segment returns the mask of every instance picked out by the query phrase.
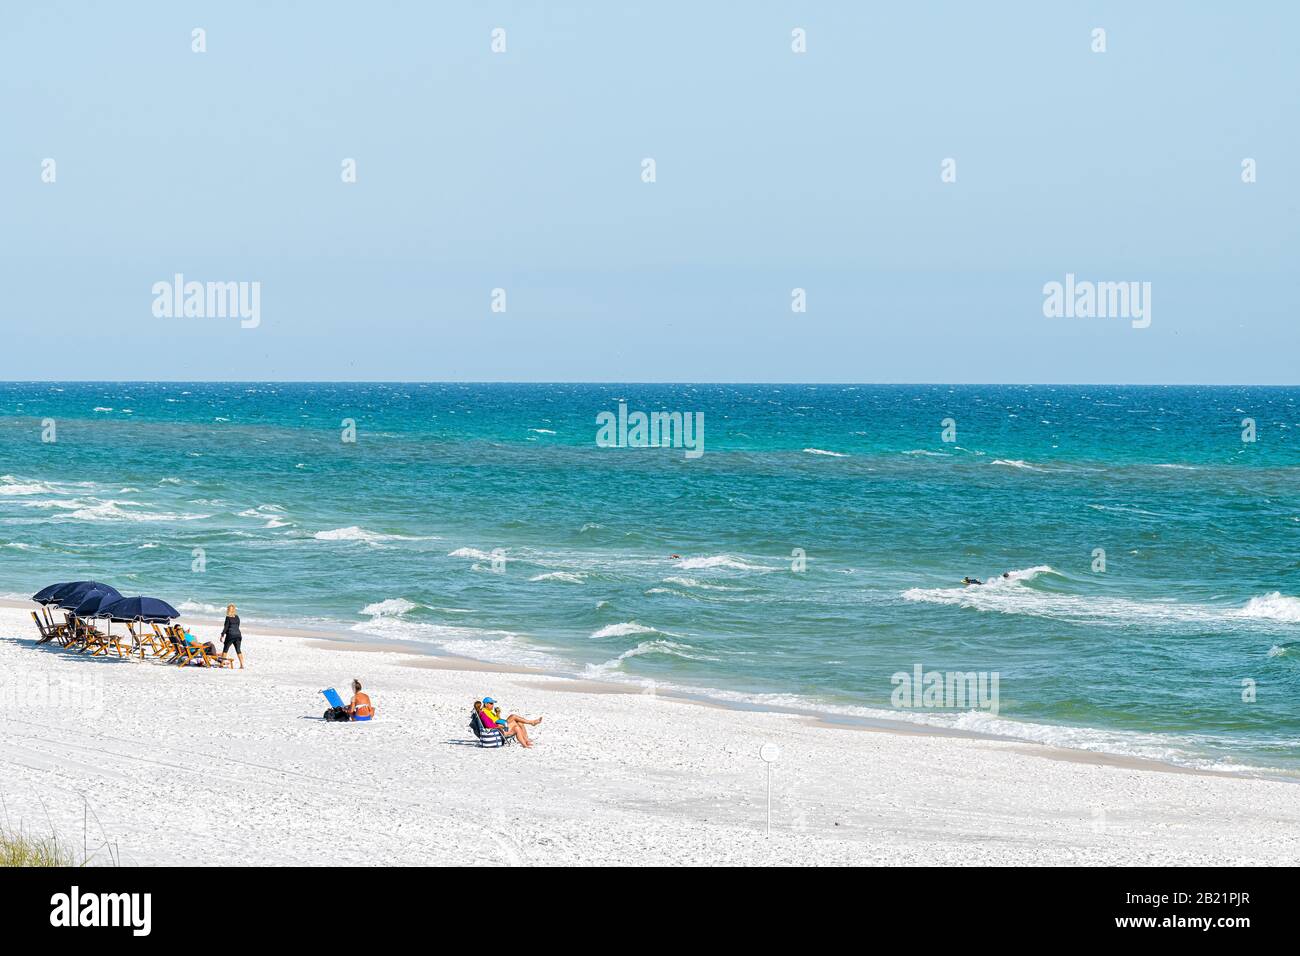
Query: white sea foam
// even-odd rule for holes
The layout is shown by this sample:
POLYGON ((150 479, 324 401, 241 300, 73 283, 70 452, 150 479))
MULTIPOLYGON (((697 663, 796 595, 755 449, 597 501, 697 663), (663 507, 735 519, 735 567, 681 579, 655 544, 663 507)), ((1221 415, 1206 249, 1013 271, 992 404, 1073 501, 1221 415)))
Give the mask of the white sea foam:
POLYGON ((557 433, 553 430, 540 428, 533 428, 529 430, 538 434, 542 434, 553 435, 557 433))
POLYGON ((39 483, 23 484, 6 484, 0 485, 0 495, 5 496, 24 496, 43 493, 48 493, 52 491, 47 485, 39 483))
POLYGON ((1016 459, 995 459, 990 464, 992 465, 1010 467, 1024 470, 1037 471, 1043 471, 1044 469, 1030 464, 1022 460, 1016 459))
POLYGON ((681 559, 677 566, 680 570, 698 570, 721 569, 764 572, 771 571, 775 569, 754 564, 728 554, 681 559))
POLYGON ((589 664, 586 668, 586 675, 592 677, 602 676, 621 667, 624 662, 632 658, 651 654, 672 656, 688 660, 703 661, 714 661, 718 659, 697 653, 693 647, 678 642, 662 639, 643 642, 612 659, 600 664, 589 664))
POLYGON ((477 561, 492 561, 492 554, 473 548, 467 547, 463 547, 453 551, 448 554, 449 557, 465 558, 477 561))
POLYGON ((804 448, 803 452, 808 454, 841 458, 845 457, 849 457, 847 454, 833 451, 816 448, 804 448))
POLYGON ((403 598, 392 598, 373 603, 362 609, 361 614, 369 616, 399 616, 417 608, 420 605, 403 598))
POLYGON ((108 522, 113 521, 142 522, 178 521, 199 520, 211 516, 124 510, 123 505, 133 508, 135 503, 111 500, 75 503, 82 505, 59 519, 108 522))
POLYGON ((526 642, 513 633, 414 621, 400 615, 376 615, 365 621, 353 625, 351 631, 394 640, 409 641, 434 647, 442 653, 480 661, 504 663, 557 670, 563 666, 561 662, 547 653, 547 649, 526 642))
POLYGON ((374 532, 355 526, 316 532, 313 536, 316 540, 329 541, 356 541, 374 545, 389 541, 401 541, 418 540, 406 536, 374 532))
POLYGON ((219 615, 225 616, 225 607, 206 603, 186 600, 176 605, 176 609, 182 612, 189 613, 197 613, 219 615))
POLYGON ((530 578, 530 582, 540 582, 553 581, 569 583, 582 583, 585 579, 581 574, 569 572, 559 571, 540 574, 530 578))
POLYGON ((1101 595, 1087 596, 1055 593, 1024 587, 1023 583, 1042 573, 1057 573, 1044 566, 1012 573, 1012 581, 996 578, 982 586, 963 586, 944 588, 910 588, 901 593, 907 601, 963 607, 979 611, 1042 617, 1070 622, 1086 622, 1099 626, 1120 626, 1137 624, 1148 627, 1189 625, 1209 628, 1245 624, 1267 627, 1282 623, 1300 623, 1300 600, 1275 593, 1251 599, 1244 607, 1229 607, 1201 604, 1137 600, 1101 595))
POLYGON ((599 639, 640 634, 660 633, 656 628, 643 625, 636 621, 619 623, 605 626, 590 635, 591 639, 599 639))
POLYGON ((1300 623, 1300 598, 1283 595, 1279 592, 1275 591, 1270 593, 1252 598, 1237 612, 1241 617, 1277 621, 1289 623, 1300 623))
POLYGON ((704 582, 693 578, 681 576, 670 576, 664 579, 664 583, 675 584, 682 587, 693 588, 704 590, 721 591, 733 591, 744 590, 737 587, 704 582))

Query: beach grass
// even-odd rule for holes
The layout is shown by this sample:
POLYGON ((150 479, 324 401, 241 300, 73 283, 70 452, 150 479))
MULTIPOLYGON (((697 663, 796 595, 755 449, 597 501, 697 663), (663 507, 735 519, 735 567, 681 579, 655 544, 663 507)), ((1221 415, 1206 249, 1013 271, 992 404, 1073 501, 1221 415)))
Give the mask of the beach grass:
POLYGON ((14 831, 0 828, 0 867, 68 867, 78 865, 72 851, 53 834, 41 837, 28 834, 20 830, 14 831))

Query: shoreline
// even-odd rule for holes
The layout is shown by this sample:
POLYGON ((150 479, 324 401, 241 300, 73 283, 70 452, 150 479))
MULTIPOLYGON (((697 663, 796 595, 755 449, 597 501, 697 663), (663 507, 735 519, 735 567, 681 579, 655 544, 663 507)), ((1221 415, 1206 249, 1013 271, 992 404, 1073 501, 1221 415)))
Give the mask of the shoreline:
POLYGON ((90 657, 36 644, 36 631, 26 610, 0 606, 1 793, 12 826, 71 837, 90 821, 91 847, 110 842, 124 865, 632 865, 952 865, 954 860, 991 865, 1291 865, 1300 849, 1300 807, 1283 781, 1195 770, 975 735, 955 736, 926 728, 831 724, 795 714, 730 708, 723 704, 514 669, 493 671, 396 645, 254 627, 245 629, 247 669, 180 668, 141 658, 90 657), (480 748, 467 728, 470 702, 487 694, 541 723, 530 730, 535 747, 480 748), (343 686, 358 676, 376 704, 377 719, 364 725, 326 722, 320 688, 343 686), (161 828, 182 804, 197 811, 161 828))
MULTIPOLYGON (((1276 768, 1245 766, 1238 770, 1195 767, 1139 755, 1069 747, 1020 737, 910 721, 846 714, 820 713, 804 709, 745 702, 716 697, 707 690, 695 690, 654 687, 653 696, 702 707, 737 713, 753 713, 800 718, 811 726, 834 730, 893 734, 902 737, 934 737, 1019 744, 1025 754, 1046 759, 1101 766, 1203 776, 1266 780, 1300 785, 1300 779, 1276 768)), ((371 636, 359 631, 281 626, 272 622, 265 625, 243 625, 244 635, 260 638, 303 638, 310 647, 356 653, 392 653, 408 658, 400 666, 421 669, 540 678, 545 679, 525 686, 571 693, 642 696, 645 689, 629 683, 590 678, 524 665, 515 665, 444 654, 417 642, 371 636)), ((223 619, 189 613, 183 619, 199 625, 220 628, 223 619)), ((0 598, 0 607, 33 611, 39 606, 21 599, 0 598)))

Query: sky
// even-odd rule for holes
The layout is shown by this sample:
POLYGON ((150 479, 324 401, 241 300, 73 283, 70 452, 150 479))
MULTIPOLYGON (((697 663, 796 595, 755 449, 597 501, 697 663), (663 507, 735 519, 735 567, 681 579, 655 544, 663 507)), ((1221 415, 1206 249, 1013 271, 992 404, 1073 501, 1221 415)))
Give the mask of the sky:
POLYGON ((1300 9, 1291 4, 916 2, 328 3, 49 3, 0 11, 0 379, 1195 383, 1296 384, 1300 293, 1300 9), (1045 317, 1044 284, 1078 281, 1151 283, 1149 328, 1115 317, 1045 317), (260 283, 259 319, 156 316, 154 286, 180 273, 187 281, 260 283), (806 312, 792 311, 792 290, 805 289, 806 312), (505 312, 493 311, 493 289, 505 289, 505 312), (1244 159, 1254 160, 1255 182, 1243 182, 1244 159))

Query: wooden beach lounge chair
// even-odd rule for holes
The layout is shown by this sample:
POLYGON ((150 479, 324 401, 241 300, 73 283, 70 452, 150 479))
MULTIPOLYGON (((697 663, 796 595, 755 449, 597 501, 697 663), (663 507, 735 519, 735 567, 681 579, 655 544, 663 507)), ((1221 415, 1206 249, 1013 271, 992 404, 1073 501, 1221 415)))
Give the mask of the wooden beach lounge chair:
POLYGON ((157 623, 151 623, 150 626, 154 633, 155 641, 159 647, 162 659, 168 663, 174 663, 178 648, 169 628, 161 629, 157 623))
POLYGON ((145 650, 148 649, 152 651, 155 657, 162 656, 165 652, 164 644, 170 644, 165 641, 160 642, 156 626, 153 629, 153 635, 144 629, 144 623, 140 621, 140 630, 137 634, 135 626, 136 622, 127 622, 126 626, 132 640, 132 653, 139 649, 141 661, 145 656, 145 650))
POLYGON ((95 647, 91 656, 107 656, 111 651, 116 651, 119 658, 127 655, 121 643, 120 636, 109 631, 105 632, 101 631, 92 624, 86 622, 86 626, 89 636, 89 641, 94 643, 95 647))
POLYGON ((221 668, 230 666, 231 662, 221 658, 219 654, 208 654, 201 643, 190 644, 185 639, 184 629, 179 625, 172 625, 170 631, 173 637, 173 643, 176 653, 174 660, 179 666, 186 666, 192 663, 197 663, 201 666, 221 668))
POLYGON ((103 635, 86 620, 74 618, 73 623, 75 637, 71 644, 71 648, 78 653, 90 652, 91 656, 98 656, 107 652, 107 647, 103 635))
POLYGON ((49 616, 47 609, 43 608, 41 612, 33 611, 32 616, 35 623, 41 634, 41 638, 37 644, 51 643, 66 644, 64 637, 68 625, 55 623, 49 616))
POLYGON ((39 645, 54 641, 57 635, 54 629, 44 621, 36 611, 32 611, 31 614, 41 636, 37 643, 39 645))

